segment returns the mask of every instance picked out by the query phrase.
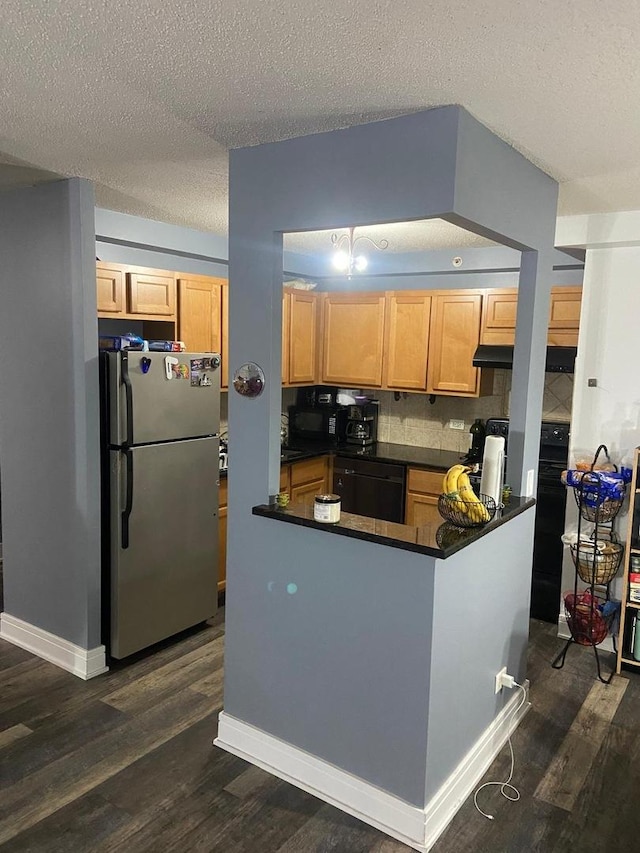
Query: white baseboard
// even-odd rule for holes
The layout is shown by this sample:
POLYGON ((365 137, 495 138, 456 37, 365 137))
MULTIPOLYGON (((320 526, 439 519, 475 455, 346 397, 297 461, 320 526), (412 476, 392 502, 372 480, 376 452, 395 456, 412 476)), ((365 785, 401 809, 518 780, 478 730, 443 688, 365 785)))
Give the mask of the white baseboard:
POLYGON ((92 678, 107 671, 106 660, 106 651, 103 645, 87 650, 29 623, 5 613, 0 613, 0 638, 20 647, 57 666, 85 680, 92 678))
MULTIPOLYGON (((559 638, 567 640, 572 636, 568 627, 567 618, 566 613, 560 613, 558 619, 558 630, 557 634, 559 638)), ((613 646, 613 637, 609 634, 602 643, 598 645, 598 651, 615 653, 613 646)))
POLYGON ((419 808, 325 761, 223 712, 219 716, 218 737, 214 740, 215 745, 252 763, 329 803, 415 849, 426 853, 444 830, 498 753, 529 707, 528 700, 514 719, 513 714, 522 697, 520 690, 516 692, 425 808, 419 808))

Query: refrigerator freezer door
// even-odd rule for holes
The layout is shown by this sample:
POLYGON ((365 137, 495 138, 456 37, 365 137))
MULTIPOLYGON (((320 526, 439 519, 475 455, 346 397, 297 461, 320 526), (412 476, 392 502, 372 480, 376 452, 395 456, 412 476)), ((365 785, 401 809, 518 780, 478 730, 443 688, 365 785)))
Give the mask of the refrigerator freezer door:
POLYGON ((140 444, 217 434, 219 430, 220 392, 220 368, 207 367, 214 353, 175 353, 130 351, 121 353, 109 353, 110 444, 118 446, 126 442, 140 444))
POLYGON ((125 657, 212 616, 217 608, 218 540, 218 438, 205 438, 135 448, 126 452, 110 450, 111 503, 110 654, 116 658, 125 657))

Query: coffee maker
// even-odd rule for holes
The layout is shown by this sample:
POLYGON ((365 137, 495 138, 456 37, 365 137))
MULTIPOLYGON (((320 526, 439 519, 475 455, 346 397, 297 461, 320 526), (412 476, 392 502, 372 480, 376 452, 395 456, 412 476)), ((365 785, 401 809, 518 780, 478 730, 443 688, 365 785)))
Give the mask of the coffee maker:
POLYGON ((377 440, 378 412, 378 401, 367 401, 360 404, 347 406, 346 443, 363 447, 368 447, 374 444, 377 440))

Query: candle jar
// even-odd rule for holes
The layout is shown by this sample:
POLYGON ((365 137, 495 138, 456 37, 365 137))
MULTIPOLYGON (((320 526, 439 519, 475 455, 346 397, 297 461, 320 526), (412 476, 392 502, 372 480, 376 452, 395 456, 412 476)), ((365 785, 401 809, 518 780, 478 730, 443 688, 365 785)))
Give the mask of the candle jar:
POLYGON ((325 523, 330 523, 334 524, 340 522, 341 500, 340 495, 330 494, 315 495, 314 506, 314 520, 325 523))

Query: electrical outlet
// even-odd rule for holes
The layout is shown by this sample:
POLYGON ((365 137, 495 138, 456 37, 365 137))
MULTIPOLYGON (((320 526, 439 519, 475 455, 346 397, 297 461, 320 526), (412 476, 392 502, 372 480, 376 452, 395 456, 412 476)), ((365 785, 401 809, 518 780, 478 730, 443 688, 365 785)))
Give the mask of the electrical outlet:
POLYGON ((465 430, 465 425, 464 420, 459 420, 451 419, 449 422, 449 428, 456 430, 465 430))
POLYGON ((507 667, 505 666, 496 674, 495 679, 495 694, 497 694, 501 691, 503 686, 502 683, 502 677, 507 674, 507 667))

